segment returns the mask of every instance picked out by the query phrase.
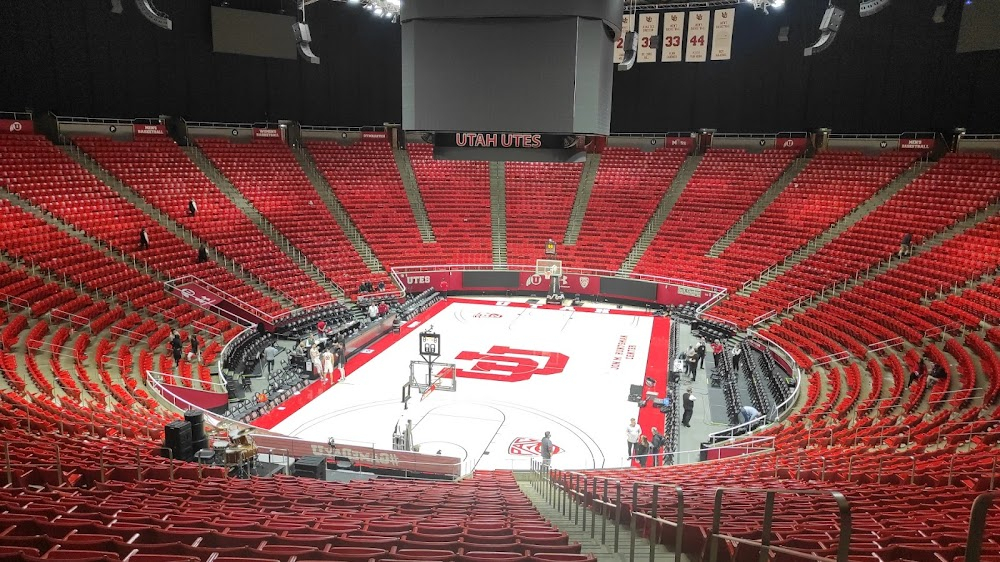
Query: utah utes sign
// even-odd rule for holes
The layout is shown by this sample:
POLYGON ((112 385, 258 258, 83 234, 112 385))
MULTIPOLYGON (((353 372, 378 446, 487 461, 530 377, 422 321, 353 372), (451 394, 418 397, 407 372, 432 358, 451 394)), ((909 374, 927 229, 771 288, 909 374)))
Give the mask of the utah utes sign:
POLYGON ((563 372, 569 359, 566 355, 559 353, 508 348, 504 346, 492 346, 487 353, 464 351, 458 354, 456 359, 459 363, 456 373, 459 377, 489 380, 515 382, 526 380, 535 375, 549 375, 563 372))

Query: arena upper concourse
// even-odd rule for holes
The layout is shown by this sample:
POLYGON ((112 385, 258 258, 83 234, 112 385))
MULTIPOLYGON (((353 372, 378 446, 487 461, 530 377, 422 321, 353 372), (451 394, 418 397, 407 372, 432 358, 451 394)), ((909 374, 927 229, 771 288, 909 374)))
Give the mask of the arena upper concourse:
POLYGON ((0 560, 106 562, 635 562, 640 559, 703 562, 1000 562, 1000 0, 108 0, 6 0, 0 10, 0 560))

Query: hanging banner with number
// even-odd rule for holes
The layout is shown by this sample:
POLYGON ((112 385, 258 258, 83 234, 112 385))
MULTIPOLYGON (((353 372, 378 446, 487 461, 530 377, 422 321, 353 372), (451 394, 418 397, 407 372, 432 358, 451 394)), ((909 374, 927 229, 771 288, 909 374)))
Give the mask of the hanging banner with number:
POLYGON ((684 12, 673 12, 664 14, 663 33, 663 39, 661 55, 661 62, 682 62, 685 14, 684 12))
POLYGON ((707 43, 710 15, 710 11, 695 11, 690 14, 688 25, 685 62, 705 62, 707 59, 708 41, 707 43))
POLYGON ((711 60, 730 60, 735 10, 734 8, 716 10, 714 15, 712 41, 711 60))
POLYGON ((657 37, 659 29, 659 25, 660 13, 645 13, 639 15, 638 41, 637 62, 641 63, 656 62, 657 58, 657 37))
POLYGON ((624 14, 621 32, 616 39, 614 57, 614 63, 619 64, 623 62, 624 58, 624 34, 629 31, 634 31, 634 19, 633 14, 624 14))

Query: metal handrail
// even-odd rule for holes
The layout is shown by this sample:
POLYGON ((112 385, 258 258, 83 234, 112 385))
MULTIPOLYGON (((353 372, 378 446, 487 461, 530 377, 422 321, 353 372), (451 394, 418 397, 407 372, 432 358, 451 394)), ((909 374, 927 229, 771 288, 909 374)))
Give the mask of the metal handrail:
POLYGON ((9 118, 15 120, 29 120, 33 119, 33 112, 14 112, 0 111, 0 118, 9 118))
POLYGON ((850 504, 844 495, 838 491, 815 490, 763 489, 727 487, 721 487, 716 490, 712 526, 708 536, 710 551, 707 562, 717 562, 718 558, 719 539, 760 548, 759 562, 766 562, 770 557, 770 553, 774 552, 820 562, 833 562, 833 559, 783 547, 771 546, 771 529, 774 511, 774 501, 777 494, 817 496, 831 495, 839 508, 840 532, 836 562, 847 562, 852 531, 850 504), (765 506, 761 540, 757 541, 720 533, 722 505, 723 495, 727 492, 760 493, 765 494, 765 506))
POLYGON ((66 116, 56 115, 55 118, 60 124, 65 123, 107 124, 122 125, 145 124, 155 124, 161 122, 156 118, 140 118, 128 119, 114 118, 86 117, 66 116))
POLYGON ((969 530, 965 553, 965 558, 966 562, 979 562, 981 554, 981 548, 985 532, 985 526, 989 511, 995 500, 1000 497, 1000 493, 996 492, 983 493, 975 499, 972 505, 969 526, 969 530))
POLYGON ((148 370, 146 373, 146 380, 150 386, 160 386, 164 387, 160 394, 168 393, 175 399, 181 400, 181 398, 172 392, 166 390, 163 380, 164 376, 172 376, 175 380, 182 381, 186 381, 192 383, 189 388, 196 391, 209 392, 195 386, 195 384, 200 385, 208 382, 211 387, 215 388, 215 392, 220 394, 228 392, 225 384, 216 382, 208 381, 175 375, 170 375, 158 371, 148 370))

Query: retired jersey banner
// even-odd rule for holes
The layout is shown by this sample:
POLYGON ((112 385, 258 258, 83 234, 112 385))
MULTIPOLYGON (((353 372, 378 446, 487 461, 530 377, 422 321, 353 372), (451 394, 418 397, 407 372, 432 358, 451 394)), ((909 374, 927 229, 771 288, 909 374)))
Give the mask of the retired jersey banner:
POLYGON ((634 27, 635 23, 633 14, 624 14, 623 17, 622 29, 616 40, 615 46, 614 63, 619 64, 624 61, 624 34, 629 31, 634 31, 634 27))
POLYGON ((664 14, 663 31, 663 38, 661 56, 661 62, 682 62, 684 32, 685 12, 671 12, 664 14))
POLYGON ((644 13, 639 15, 639 24, 637 58, 637 63, 643 63, 656 62, 657 58, 657 37, 659 29, 659 21, 660 17, 659 13, 644 13))
POLYGON ((735 8, 728 8, 716 10, 714 15, 712 41, 711 60, 730 60, 731 56, 732 39, 735 14, 735 8))
POLYGON ((710 11, 696 11, 690 13, 688 25, 685 62, 705 62, 707 59, 708 43, 708 35, 710 16, 710 11))

